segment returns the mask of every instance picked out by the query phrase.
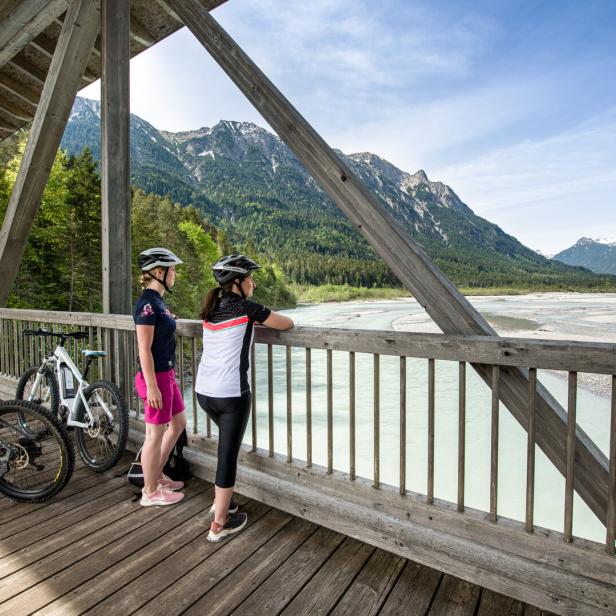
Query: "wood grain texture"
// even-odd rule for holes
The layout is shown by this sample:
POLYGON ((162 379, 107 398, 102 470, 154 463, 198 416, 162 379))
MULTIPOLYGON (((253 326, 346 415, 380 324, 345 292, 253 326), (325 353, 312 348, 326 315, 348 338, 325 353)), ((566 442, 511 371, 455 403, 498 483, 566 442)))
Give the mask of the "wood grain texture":
POLYGON ((66 23, 61 33, 42 92, 18 174, 0 232, 0 278, 3 282, 0 288, 0 306, 5 306, 16 276, 23 253, 65 126, 99 27, 99 13, 97 4, 86 0, 75 0, 67 12, 66 23))
MULTIPOLYGON (((186 25, 204 47, 273 128, 339 208, 357 228, 444 332, 450 334, 494 336, 495 331, 422 250, 419 246, 394 220, 380 203, 244 52, 211 16, 205 6, 186 0, 164 0, 186 25)), ((607 461, 583 432, 576 436, 579 455, 575 489, 598 517, 605 523, 607 507, 607 461)), ((543 388, 538 388, 538 400, 546 424, 539 422, 537 428, 537 443, 563 475, 566 464, 562 443, 566 428, 561 405, 543 388)), ((527 425, 527 408, 525 401, 528 380, 525 371, 509 369, 502 372, 502 399, 522 426, 527 425)), ((472 364, 486 383, 490 384, 490 371, 472 364)))

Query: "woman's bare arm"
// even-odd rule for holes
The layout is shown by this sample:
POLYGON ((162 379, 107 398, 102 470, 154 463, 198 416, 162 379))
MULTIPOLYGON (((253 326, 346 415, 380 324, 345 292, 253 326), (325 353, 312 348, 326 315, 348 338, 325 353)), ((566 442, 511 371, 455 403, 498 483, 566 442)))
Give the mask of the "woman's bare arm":
POLYGON ((268 317, 262 324, 273 329, 282 330, 286 330, 290 329, 294 327, 294 323, 292 319, 284 315, 272 311, 268 317))
POLYGON ((150 325, 136 325, 136 330, 140 364, 141 368, 147 388, 147 401, 150 406, 157 409, 162 407, 162 397, 156 381, 153 356, 151 350, 154 334, 154 326, 150 325))

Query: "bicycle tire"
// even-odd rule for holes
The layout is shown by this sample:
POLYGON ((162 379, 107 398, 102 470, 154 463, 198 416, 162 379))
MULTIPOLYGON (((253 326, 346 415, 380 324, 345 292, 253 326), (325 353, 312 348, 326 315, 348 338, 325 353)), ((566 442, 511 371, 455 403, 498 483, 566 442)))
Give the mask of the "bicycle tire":
MULTIPOLYGON (((26 416, 30 418, 30 425, 34 425, 35 420, 40 421, 45 428, 39 432, 41 440, 45 435, 57 443, 58 447, 60 467, 51 482, 35 489, 24 488, 6 480, 6 475, 10 473, 10 462, 9 469, 0 475, 0 493, 17 502, 36 503, 45 502, 63 489, 71 478, 74 468, 74 451, 72 443, 63 425, 54 414, 44 407, 36 403, 20 400, 0 401, 0 446, 8 441, 2 439, 3 429, 5 434, 12 431, 1 419, 12 413, 18 416, 26 416)), ((22 441, 32 441, 27 434, 17 441, 22 448, 28 447, 22 441)), ((37 452, 40 457, 47 455, 37 452)), ((36 469, 40 475, 42 470, 36 469)), ((32 460, 36 459, 33 455, 32 460)))
MULTIPOLYGON (((49 410, 57 416, 59 415, 60 398, 59 385, 58 380, 53 369, 47 367, 44 371, 44 376, 46 377, 50 395, 49 402, 49 410)), ((16 400, 24 400, 24 395, 29 380, 38 373, 40 366, 31 366, 20 376, 16 389, 16 400)), ((31 402, 44 406, 43 400, 38 399, 31 402)))
MULTIPOLYGON (((125 406, 122 394, 119 389, 113 382, 100 380, 89 385, 83 392, 87 402, 92 409, 91 397, 98 390, 105 392, 114 400, 117 411, 117 417, 112 426, 106 425, 101 422, 92 430, 85 428, 75 428, 75 438, 80 456, 87 467, 96 472, 103 472, 115 466, 125 451, 128 435, 129 423, 128 412, 125 406), (116 442, 111 450, 107 444, 107 455, 103 456, 93 455, 89 450, 89 444, 96 439, 101 450, 101 433, 103 441, 112 433, 103 433, 111 427, 112 432, 116 435, 116 442)), ((78 397, 76 404, 75 414, 78 421, 85 422, 88 418, 82 400, 78 397)), ((106 415, 101 416, 107 421, 106 415)))

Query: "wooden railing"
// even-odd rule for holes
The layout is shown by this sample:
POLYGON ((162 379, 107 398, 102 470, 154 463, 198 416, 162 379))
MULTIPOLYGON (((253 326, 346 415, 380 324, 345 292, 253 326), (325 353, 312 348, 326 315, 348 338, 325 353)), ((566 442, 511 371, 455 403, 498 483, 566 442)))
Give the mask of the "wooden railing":
MULTIPOLYGON (((537 595, 534 603, 564 614, 572 605, 582 613, 609 613, 616 605, 616 439, 616 344, 530 340, 494 337, 461 337, 429 334, 299 327, 283 333, 258 326, 251 364, 253 410, 247 448, 240 458, 246 473, 266 473, 289 482, 274 503, 309 516, 310 507, 297 505, 298 495, 308 488, 361 507, 382 510, 400 518, 446 533, 451 545, 453 535, 544 566, 548 562, 564 575, 561 581, 569 590, 547 584, 537 595), (582 430, 576 423, 579 372, 611 375, 611 391, 609 456, 602 456, 609 473, 603 557, 597 543, 574 536, 575 436, 582 430), (536 527, 534 522, 536 486, 535 481, 536 421, 537 371, 547 369, 568 373, 567 438, 562 445, 566 458, 563 534, 536 527), (526 459, 525 519, 522 524, 499 516, 499 387, 502 370, 524 368, 529 378, 526 459), (484 513, 468 507, 464 501, 467 451, 467 365, 491 366, 489 510, 484 513), (436 363, 442 361, 457 362, 457 502, 450 504, 435 497, 435 419, 437 415, 436 363), (407 489, 407 432, 408 402, 407 379, 409 357, 427 360, 427 470, 425 494, 407 489), (381 357, 399 356, 399 421, 397 426, 400 457, 397 487, 382 483, 381 418, 382 384, 381 357), (314 461, 315 435, 313 431, 314 406, 315 350, 325 350, 325 455, 321 466, 314 461), (356 413, 368 403, 372 403, 372 477, 362 477, 357 471, 356 413), (298 417, 293 398, 294 358, 303 357, 305 400, 305 457, 298 460, 294 445, 293 426, 298 417), (348 382, 348 458, 343 465, 336 455, 334 390, 341 378, 348 382), (357 367, 360 354, 364 362, 366 353, 372 356, 372 400, 357 400, 357 367), (598 588, 588 589, 580 582, 579 597, 572 597, 572 574, 595 580, 598 588), (284 378, 275 379, 274 348, 284 347, 284 378), (348 354, 348 373, 333 372, 333 352, 348 354), (286 444, 275 441, 275 419, 286 416, 286 444), (275 389, 286 387, 286 410, 277 414, 275 389), (259 405, 267 403, 266 435, 259 428, 259 405), (256 388, 260 375, 266 382, 267 395, 256 388), (258 447, 260 440, 268 446, 258 447)), ((16 379, 24 368, 40 359, 40 342, 22 337, 23 329, 43 326, 67 330, 86 329, 90 346, 111 350, 113 359, 98 361, 97 375, 121 382, 124 394, 137 419, 143 408, 131 385, 137 350, 132 319, 127 316, 7 310, 0 309, 0 374, 16 379)), ((178 378, 183 392, 197 370, 201 347, 201 323, 179 320, 177 331, 178 378)), ((209 419, 203 424, 192 391, 192 446, 210 456, 216 455, 209 419)), ((377 543, 370 533, 355 533, 333 514, 332 527, 377 543)), ((394 540, 388 548, 421 561, 423 556, 394 540)), ((488 575, 482 582, 502 593, 513 587, 511 580, 501 585, 488 575)), ((464 577, 464 571, 451 563, 436 565, 424 556, 424 562, 464 577)), ((518 584, 527 601, 530 581, 518 584)), ((267 496, 267 490, 283 489, 270 486, 255 494, 267 496)), ((77 355, 81 347, 74 343, 70 349, 77 355)))

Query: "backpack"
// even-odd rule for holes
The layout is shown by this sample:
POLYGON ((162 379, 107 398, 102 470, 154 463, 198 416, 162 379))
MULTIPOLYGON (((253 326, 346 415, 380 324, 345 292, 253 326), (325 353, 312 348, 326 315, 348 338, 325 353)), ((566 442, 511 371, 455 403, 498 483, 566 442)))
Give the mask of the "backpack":
POLYGON ((188 443, 186 429, 184 429, 171 452, 168 460, 163 469, 163 473, 175 481, 186 481, 192 477, 189 464, 184 458, 183 453, 183 449, 188 443))
POLYGON ((127 476, 128 481, 133 485, 139 488, 144 488, 144 478, 142 466, 140 461, 140 457, 142 449, 141 447, 136 455, 135 460, 131 464, 128 471, 127 476))
MULTIPOLYGON (((183 449, 188 443, 186 429, 180 435, 176 443, 169 456, 168 460, 163 469, 163 473, 174 480, 186 481, 192 477, 189 464, 183 457, 183 449)), ((140 459, 142 448, 140 448, 128 471, 127 478, 130 483, 139 488, 144 488, 144 480, 143 471, 140 459)))

